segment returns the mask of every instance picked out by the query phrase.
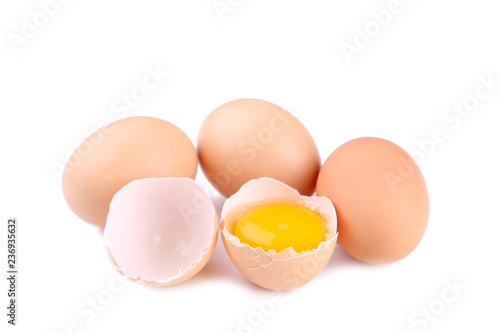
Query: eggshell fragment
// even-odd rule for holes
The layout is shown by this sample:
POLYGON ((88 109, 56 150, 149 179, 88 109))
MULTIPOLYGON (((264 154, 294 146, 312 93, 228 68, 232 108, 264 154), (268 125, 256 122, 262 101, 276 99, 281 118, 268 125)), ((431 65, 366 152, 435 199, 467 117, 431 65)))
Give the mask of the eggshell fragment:
POLYGON ((117 270, 127 277, 137 282, 153 285, 169 285, 181 282, 193 276, 203 268, 211 256, 216 244, 218 222, 216 212, 207 193, 199 185, 189 178, 152 178, 133 181, 118 191, 112 199, 104 232, 104 241, 111 259, 117 270))
POLYGON ((288 290, 301 286, 313 279, 324 267, 333 253, 336 243, 338 234, 336 230, 336 215, 334 207, 330 200, 324 197, 313 197, 301 196, 298 191, 281 182, 271 178, 265 177, 250 181, 243 185, 238 192, 225 201, 222 212, 221 234, 225 248, 231 260, 242 274, 257 285, 271 290, 288 290), (290 247, 278 253, 274 250, 265 251, 259 247, 255 248, 243 243, 233 234, 235 225, 241 217, 249 210, 255 207, 276 202, 291 203, 304 206, 319 213, 325 222, 327 233, 323 242, 315 249, 298 253, 290 247))

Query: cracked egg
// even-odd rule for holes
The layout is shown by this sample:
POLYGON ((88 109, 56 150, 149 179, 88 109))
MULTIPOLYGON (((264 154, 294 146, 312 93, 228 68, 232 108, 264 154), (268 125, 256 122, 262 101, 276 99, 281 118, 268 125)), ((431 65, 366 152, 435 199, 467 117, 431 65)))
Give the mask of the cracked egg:
POLYGON ((115 194, 111 202, 103 236, 106 248, 115 268, 126 277, 140 283, 152 285, 169 285, 181 282, 193 276, 203 268, 213 253, 216 244, 218 222, 216 212, 208 195, 193 179, 169 177, 170 178, 151 178, 135 180, 126 185, 115 194))
POLYGON ((312 280, 325 266, 333 253, 338 235, 335 209, 331 201, 325 197, 310 197, 300 195, 298 191, 279 181, 266 177, 249 181, 224 203, 221 216, 221 233, 223 242, 230 259, 244 276, 261 287, 273 290, 289 290, 303 285, 312 280))

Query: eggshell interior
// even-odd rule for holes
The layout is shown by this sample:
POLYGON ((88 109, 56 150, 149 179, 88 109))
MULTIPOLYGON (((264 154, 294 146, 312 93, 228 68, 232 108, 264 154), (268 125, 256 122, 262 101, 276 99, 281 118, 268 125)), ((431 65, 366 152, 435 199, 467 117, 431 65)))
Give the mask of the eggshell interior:
POLYGON ((261 287, 274 290, 286 290, 298 287, 312 280, 324 267, 330 258, 334 250, 338 235, 336 228, 336 215, 334 207, 330 200, 324 197, 313 197, 301 196, 298 191, 279 181, 265 177, 250 181, 242 186, 240 190, 225 202, 222 213, 221 233, 224 245, 231 260, 244 276, 261 287), (241 216, 252 208, 274 202, 291 203, 304 206, 319 213, 324 221, 327 231, 324 241, 315 249, 298 253, 290 247, 280 252, 274 250, 264 251, 261 247, 254 248, 240 241, 233 233, 235 225, 241 216))
POLYGON ((150 178, 133 181, 118 191, 112 199, 104 232, 104 241, 114 265, 125 276, 138 282, 156 285, 174 284, 183 281, 197 273, 208 261, 213 252, 216 242, 218 222, 216 212, 207 193, 190 178, 150 178))

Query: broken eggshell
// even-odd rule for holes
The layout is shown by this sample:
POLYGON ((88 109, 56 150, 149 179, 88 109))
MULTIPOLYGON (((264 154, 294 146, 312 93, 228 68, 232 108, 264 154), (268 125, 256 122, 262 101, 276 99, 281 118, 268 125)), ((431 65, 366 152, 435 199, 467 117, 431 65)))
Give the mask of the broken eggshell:
POLYGON ((300 195, 298 191, 281 182, 271 178, 265 177, 249 181, 243 185, 237 193, 227 199, 223 207, 221 217, 222 221, 220 226, 223 243, 231 260, 242 274, 250 280, 261 287, 273 290, 288 290, 304 285, 320 273, 329 260, 334 250, 338 236, 335 209, 330 200, 324 197, 310 197, 300 195), (254 248, 247 244, 240 242, 239 238, 234 235, 234 228, 239 219, 248 211, 256 207, 276 202, 283 203, 290 203, 308 208, 319 213, 325 223, 326 231, 325 239, 314 249, 297 253, 291 246, 280 252, 273 250, 265 251, 259 247, 254 248))
POLYGON ((216 244, 218 222, 216 212, 208 194, 192 179, 170 177, 168 178, 151 178, 132 181, 117 192, 111 202, 103 237, 109 255, 116 269, 126 277, 137 282, 152 285, 169 285, 181 282, 193 276, 203 268, 213 253, 216 244))

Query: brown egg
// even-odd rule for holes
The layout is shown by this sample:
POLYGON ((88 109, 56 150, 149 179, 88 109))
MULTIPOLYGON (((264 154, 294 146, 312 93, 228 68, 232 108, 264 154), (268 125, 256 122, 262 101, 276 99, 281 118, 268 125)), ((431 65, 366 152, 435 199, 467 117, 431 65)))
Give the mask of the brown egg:
POLYGON ((69 206, 75 214, 85 221, 96 226, 104 227, 112 197, 117 191, 132 180, 155 177, 186 177, 194 179, 196 175, 197 165, 197 156, 195 148, 189 138, 176 126, 164 120, 151 117, 132 117, 119 120, 103 127, 92 134, 81 143, 69 159, 63 171, 62 184, 64 196, 69 206))
POLYGON ((365 137, 352 140, 338 147, 328 158, 320 171, 317 184, 317 195, 328 197, 333 203, 337 211, 339 239, 338 244, 352 256, 367 263, 389 263, 402 259, 415 249, 423 236, 427 225, 429 213, 429 202, 427 189, 423 175, 413 159, 400 147, 386 140, 372 137, 365 137))
POLYGON ((269 177, 279 180, 296 189, 303 195, 310 195, 314 193, 316 180, 320 166, 320 157, 315 142, 305 127, 291 114, 277 105, 259 99, 239 99, 223 104, 210 113, 201 126, 198 137, 198 151, 201 167, 209 182, 224 196, 228 197, 238 191, 241 186, 250 180, 262 177, 269 177))

